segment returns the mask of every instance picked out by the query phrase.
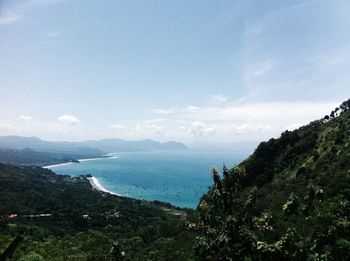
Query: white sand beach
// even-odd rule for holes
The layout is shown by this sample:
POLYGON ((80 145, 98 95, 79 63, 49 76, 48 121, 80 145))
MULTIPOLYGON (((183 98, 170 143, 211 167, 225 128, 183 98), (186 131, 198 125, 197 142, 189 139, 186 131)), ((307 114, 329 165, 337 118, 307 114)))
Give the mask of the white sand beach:
POLYGON ((117 156, 109 156, 107 157, 92 158, 83 159, 79 159, 79 162, 83 162, 96 160, 107 159, 114 159, 119 157, 117 156))
POLYGON ((93 177, 87 177, 87 178, 89 181, 93 189, 103 192, 119 196, 121 196, 121 195, 110 191, 103 187, 100 183, 97 178, 93 177))
POLYGON ((41 168, 50 169, 56 167, 68 165, 75 163, 73 162, 67 162, 65 163, 54 164, 52 165, 44 166, 41 168))

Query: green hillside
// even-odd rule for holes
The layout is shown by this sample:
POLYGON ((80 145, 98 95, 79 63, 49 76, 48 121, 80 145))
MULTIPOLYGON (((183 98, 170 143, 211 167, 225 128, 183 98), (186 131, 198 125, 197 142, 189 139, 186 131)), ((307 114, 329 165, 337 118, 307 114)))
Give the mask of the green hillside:
POLYGON ((230 171, 224 166, 222 176, 213 168, 214 185, 202 198, 196 212, 173 207, 169 204, 136 200, 93 191, 86 177, 73 177, 57 175, 52 171, 32 166, 14 166, 0 164, 0 249, 1 253, 19 234, 25 238, 15 252, 12 260, 350 260, 350 99, 330 114, 299 129, 282 133, 280 138, 262 142, 251 156, 230 171), (117 253, 111 255, 110 251, 114 243, 119 243, 117 253), (48 216, 36 216, 40 214, 51 214, 48 216))
POLYGON ((49 170, 31 166, 14 166, 0 164, 0 255, 18 234, 25 238, 15 252, 12 260, 110 260, 109 253, 114 243, 119 243, 121 252, 125 252, 124 260, 152 260, 156 257, 162 260, 179 260, 192 259, 193 252, 191 245, 193 238, 193 233, 187 232, 184 225, 187 219, 191 219, 192 211, 175 208, 168 204, 157 202, 150 202, 115 196, 110 194, 93 191, 86 177, 73 177, 58 175, 49 170), (41 214, 50 214, 50 216, 37 216, 41 214), (16 217, 10 218, 10 214, 16 214, 16 217))
POLYGON ((223 179, 214 168, 213 172, 214 186, 203 198, 199 207, 199 221, 190 226, 202 232, 202 236, 196 239, 198 255, 208 260, 350 260, 350 103, 349 99, 323 119, 311 123, 297 130, 283 132, 280 138, 261 143, 250 157, 233 169, 227 170, 224 166, 223 179))
POLYGON ((27 165, 44 166, 62 163, 71 162, 75 162, 80 159, 87 157, 103 157, 103 154, 97 154, 93 155, 93 154, 88 155, 74 154, 55 153, 35 151, 30 149, 20 149, 22 150, 0 148, 0 163, 4 164, 19 165, 27 165))

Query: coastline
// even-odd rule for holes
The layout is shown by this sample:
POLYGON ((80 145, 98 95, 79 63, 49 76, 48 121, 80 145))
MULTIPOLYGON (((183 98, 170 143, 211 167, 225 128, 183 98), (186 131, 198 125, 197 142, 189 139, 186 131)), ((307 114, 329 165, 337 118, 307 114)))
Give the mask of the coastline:
MULTIPOLYGON (((108 156, 104 157, 94 158, 78 159, 79 162, 83 162, 96 160, 107 159, 114 159, 119 157, 117 156, 108 156)), ((72 163, 74 163, 73 161, 72 163)))
POLYGON ((68 165, 75 163, 73 162, 66 162, 64 163, 60 163, 51 165, 43 166, 42 167, 42 168, 49 169, 56 167, 68 165))
MULTIPOLYGON (((108 190, 104 187, 101 184, 97 178, 93 176, 89 177, 86 177, 90 184, 93 190, 96 190, 102 192, 107 193, 118 196, 123 196, 119 194, 108 190)), ((90 158, 78 159, 79 162, 84 162, 97 160, 106 159, 112 159, 119 158, 117 155, 113 154, 108 155, 107 153, 106 157, 90 158)), ((73 164, 79 164, 76 162, 64 162, 66 163, 61 163, 50 165, 44 166, 41 168, 50 169, 58 167, 73 164)))
MULTIPOLYGON (((49 169, 57 167, 64 166, 72 164, 76 164, 78 162, 65 162, 63 163, 54 164, 52 165, 42 166, 42 168, 49 169)), ((105 157, 93 158, 78 159, 79 162, 83 162, 95 160, 108 159, 114 159, 119 157, 117 156, 114 155, 114 156, 105 157)))
POLYGON ((108 190, 102 186, 98 180, 98 179, 93 176, 91 177, 86 177, 89 181, 91 185, 93 190, 96 190, 102 192, 107 193, 118 196, 123 196, 121 195, 108 190))

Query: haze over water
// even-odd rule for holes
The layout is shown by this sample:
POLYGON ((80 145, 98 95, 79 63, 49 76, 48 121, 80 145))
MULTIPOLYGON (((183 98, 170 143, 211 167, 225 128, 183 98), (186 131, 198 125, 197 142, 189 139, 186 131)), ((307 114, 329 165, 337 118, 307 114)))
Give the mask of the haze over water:
POLYGON ((237 164, 247 156, 248 152, 190 152, 147 152, 119 153, 117 158, 86 161, 79 163, 52 167, 51 169, 58 174, 65 174, 74 176, 81 175, 90 174, 97 178, 102 185, 108 190, 121 195, 139 199, 156 200, 168 202, 176 206, 194 208, 196 207, 200 198, 207 190, 212 183, 210 169, 212 166, 216 166, 221 170, 224 162, 229 168, 237 164))

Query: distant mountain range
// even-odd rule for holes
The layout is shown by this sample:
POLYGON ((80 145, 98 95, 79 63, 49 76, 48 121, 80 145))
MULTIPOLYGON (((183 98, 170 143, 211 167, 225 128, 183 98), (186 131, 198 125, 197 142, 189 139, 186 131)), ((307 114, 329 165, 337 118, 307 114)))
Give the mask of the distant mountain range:
POLYGON ((174 150, 187 150, 187 147, 182 143, 171 141, 162 143, 151 140, 127 141, 128 140, 116 139, 90 140, 79 142, 65 142, 67 141, 57 142, 45 141, 35 137, 7 136, 2 136, 0 139, 0 148, 20 150, 28 148, 37 151, 55 153, 63 153, 76 154, 89 156, 96 156, 108 153, 117 152, 146 152, 151 151, 174 150))

